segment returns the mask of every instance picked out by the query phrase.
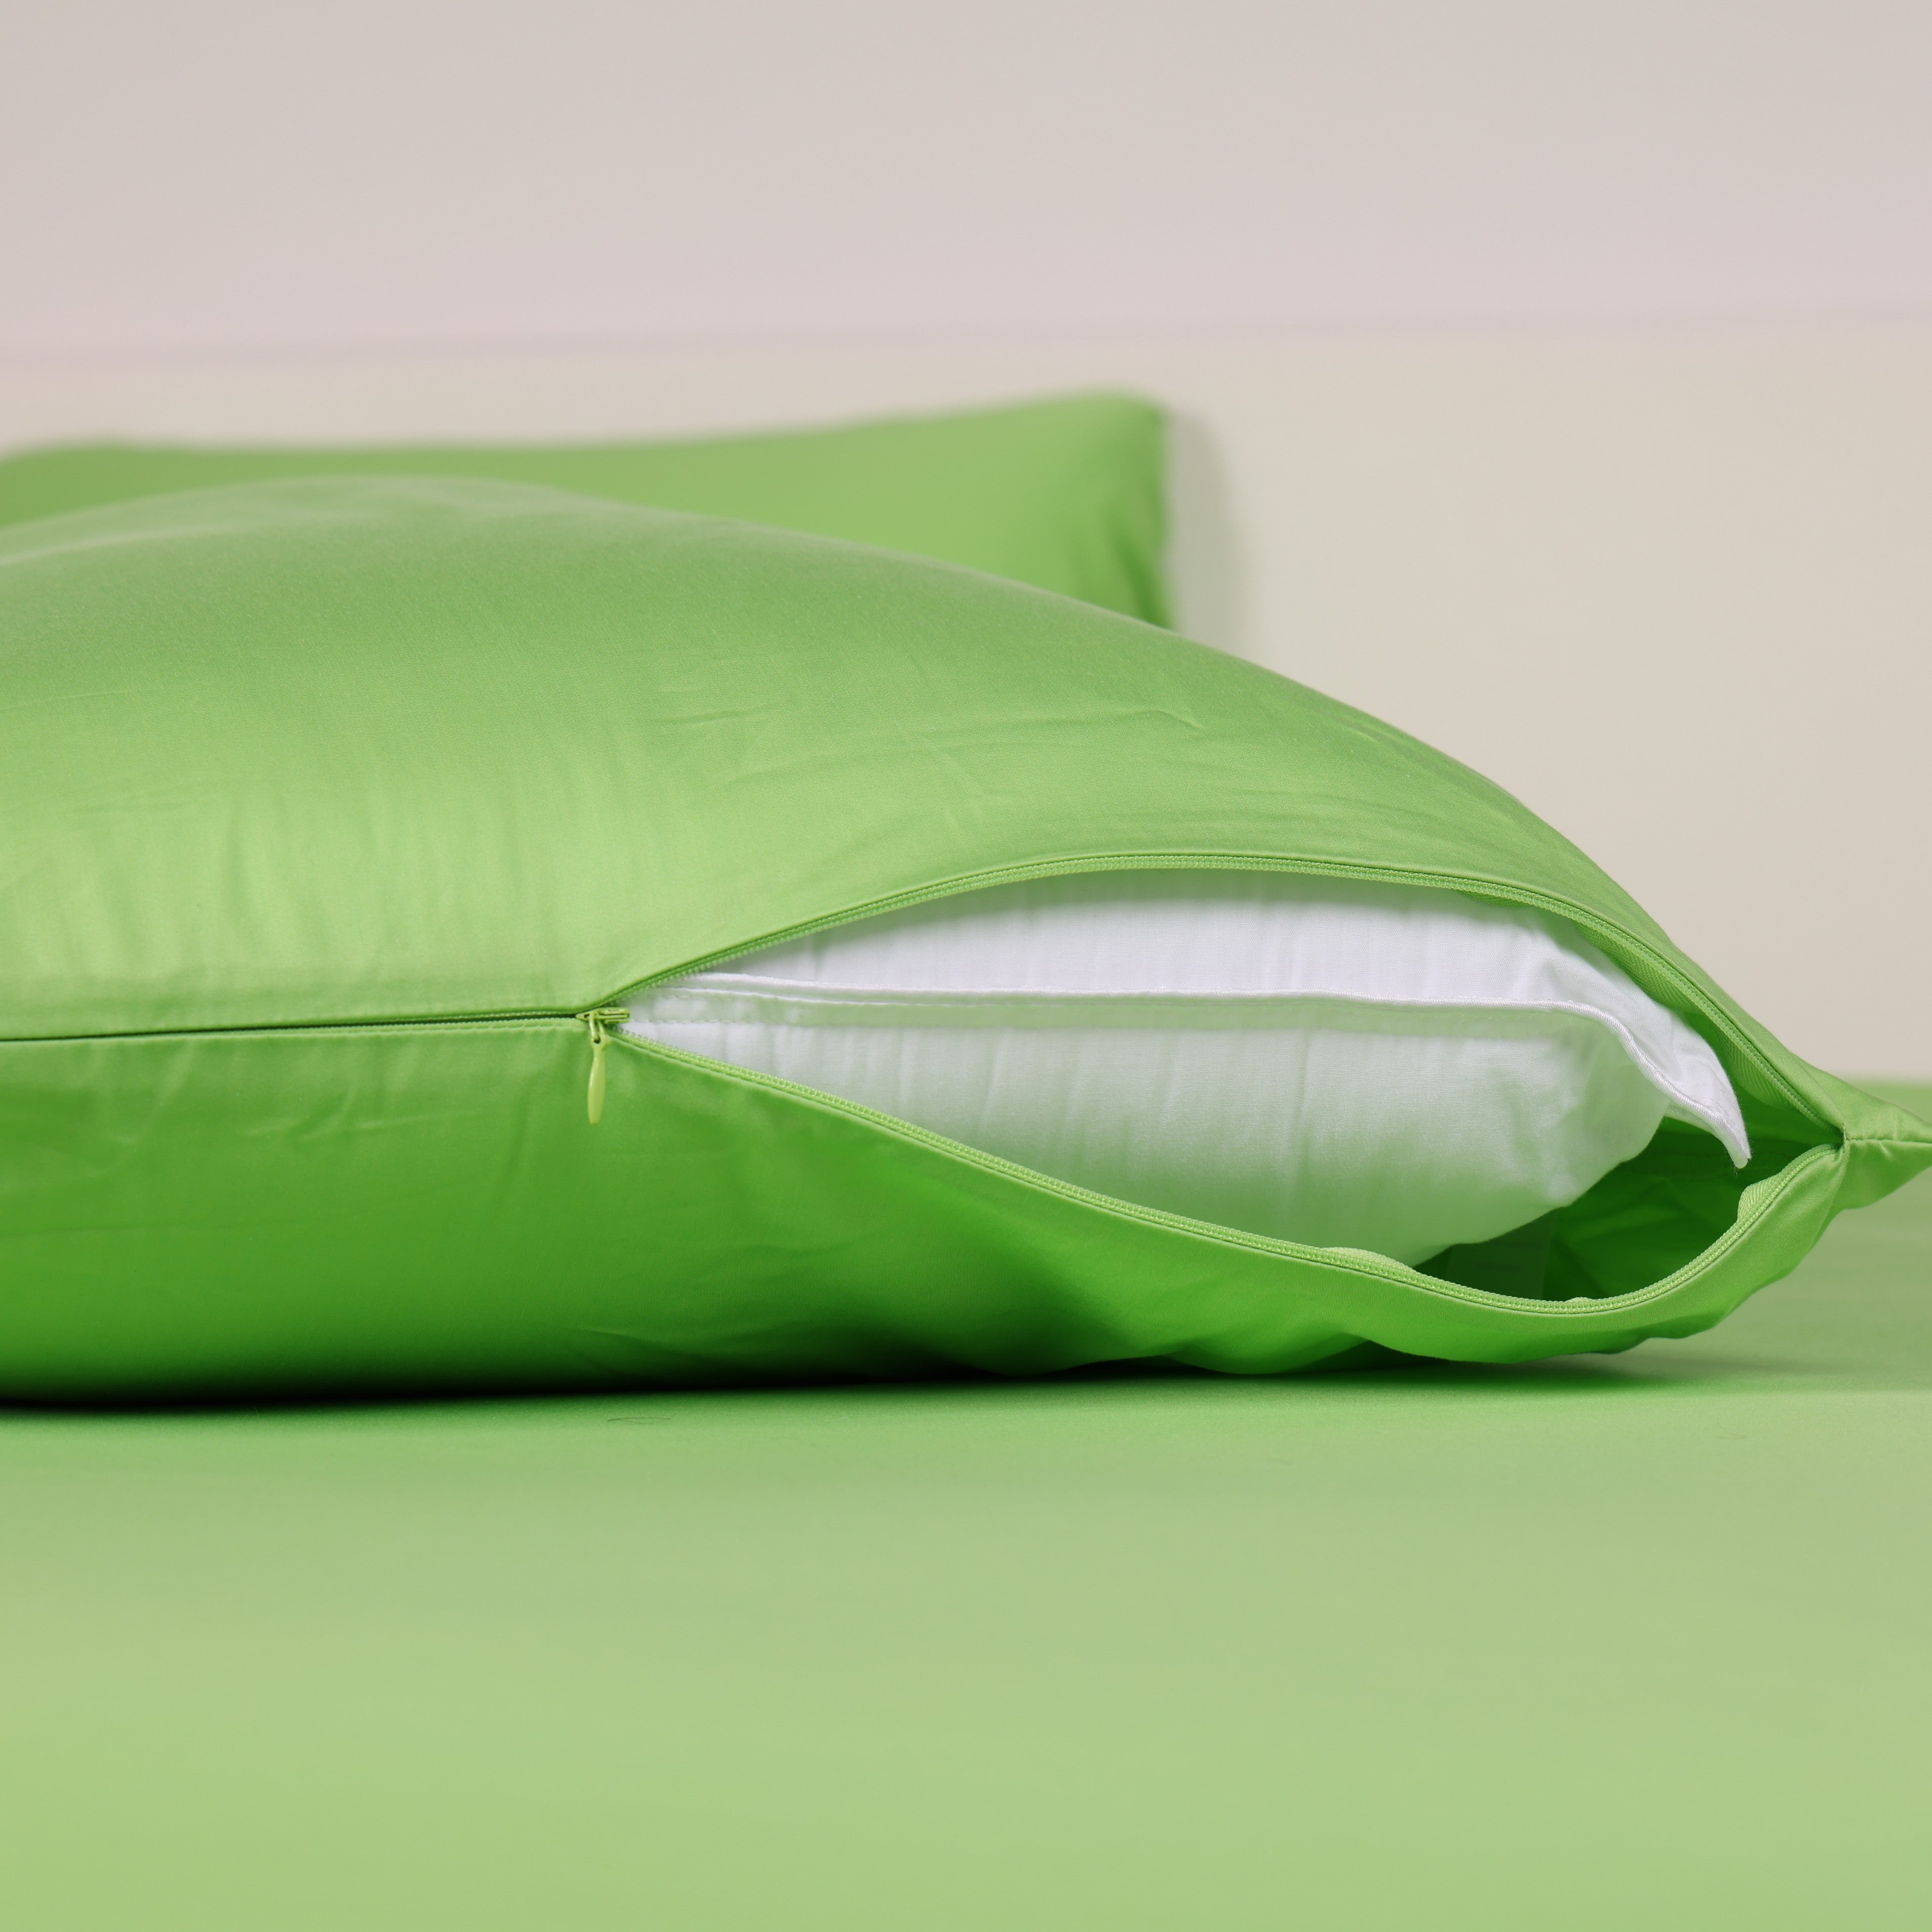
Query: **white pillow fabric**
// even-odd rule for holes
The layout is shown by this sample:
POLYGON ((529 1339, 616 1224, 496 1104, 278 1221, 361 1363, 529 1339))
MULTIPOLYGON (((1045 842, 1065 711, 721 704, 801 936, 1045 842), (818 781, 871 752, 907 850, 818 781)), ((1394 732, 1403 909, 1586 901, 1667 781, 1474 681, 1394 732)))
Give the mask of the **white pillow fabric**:
POLYGON ((1264 872, 1142 871, 1084 874, 986 890, 857 922, 638 995, 627 1032, 842 1097, 1096 1192, 1219 1224, 1318 1245, 1366 1249, 1408 1262, 1504 1233, 1573 1199, 1645 1147, 1666 1115, 1708 1128, 1742 1166, 1750 1151, 1736 1096, 1710 1047, 1563 920, 1454 893, 1264 872))

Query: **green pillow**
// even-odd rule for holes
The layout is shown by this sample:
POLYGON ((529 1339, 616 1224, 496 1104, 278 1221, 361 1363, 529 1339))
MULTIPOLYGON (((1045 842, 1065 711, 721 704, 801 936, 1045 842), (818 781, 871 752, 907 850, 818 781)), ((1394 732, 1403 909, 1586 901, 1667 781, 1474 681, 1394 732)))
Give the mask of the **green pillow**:
POLYGON ((1165 534, 1163 418, 1154 406, 1132 398, 1102 394, 927 418, 885 420, 838 428, 688 441, 560 446, 215 448, 110 446, 53 448, 0 460, 0 524, 177 490, 304 475, 362 473, 465 476, 544 484, 633 503, 757 522, 906 551, 1002 575, 1163 625, 1170 619, 1162 560, 1165 534))
POLYGON ((622 1385, 975 1369, 1022 1373, 1139 1358, 1263 1372, 1404 1353, 1492 1362, 1607 1348, 1701 1329, 1796 1262, 1838 1209, 1873 1200, 1932 1161, 1932 1128, 1802 1064, 1737 1007, 1599 869, 1498 788, 1389 727, 1256 667, 1080 602, 886 551, 503 483, 358 477, 184 492, 0 532, 0 1394, 50 1400, 622 1385), (1309 1247, 1104 1197, 770 1076, 610 1032, 619 994, 863 914, 1027 878, 1148 867, 1259 869, 1453 890, 1566 921, 1713 1047, 1743 1104, 1750 1165, 1676 1121, 1535 1234, 1452 1252, 1430 1273, 1358 1250, 1309 1247))

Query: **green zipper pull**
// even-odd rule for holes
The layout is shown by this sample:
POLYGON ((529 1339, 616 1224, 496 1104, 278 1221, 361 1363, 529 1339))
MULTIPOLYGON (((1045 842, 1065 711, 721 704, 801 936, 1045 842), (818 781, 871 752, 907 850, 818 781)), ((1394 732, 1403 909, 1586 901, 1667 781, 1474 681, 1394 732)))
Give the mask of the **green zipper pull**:
POLYGON ((605 1052, 608 1027, 622 1024, 630 1019, 629 1009, 620 1006, 604 1006, 588 1010, 576 1016, 588 1027, 592 1057, 587 1092, 588 1120, 593 1126, 601 1120, 604 1108, 606 1087, 605 1052))

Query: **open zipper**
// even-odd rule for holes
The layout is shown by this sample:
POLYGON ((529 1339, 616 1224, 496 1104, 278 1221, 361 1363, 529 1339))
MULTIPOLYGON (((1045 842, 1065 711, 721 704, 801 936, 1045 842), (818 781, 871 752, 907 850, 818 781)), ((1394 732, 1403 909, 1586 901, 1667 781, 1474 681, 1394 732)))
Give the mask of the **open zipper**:
MULTIPOLYGON (((718 950, 632 984, 612 1000, 572 1016, 586 1025, 592 1048, 589 1108, 591 1123, 601 1120, 605 1090, 604 1058, 609 1027, 628 1021, 630 1007, 616 1002, 794 940, 896 910, 1002 884, 1106 871, 1161 870, 1268 872, 1442 889, 1551 914, 1600 941, 1614 962, 1621 952, 1634 955, 1692 1012, 1704 1018, 1802 1117, 1832 1132, 1831 1125, 1748 1036, 1708 1005, 1694 981, 1670 960, 1622 928, 1554 896, 1472 875, 1447 876, 1329 862, 1297 863, 1259 859, 1152 854, 1012 866, 900 893, 718 950)), ((1206 1222, 1108 1196, 1027 1167, 857 1102, 772 1075, 736 1066, 663 1043, 625 1038, 639 1051, 715 1071, 837 1110, 908 1140, 1118 1216, 1245 1248, 1313 1261, 1478 1307, 1504 1303, 1541 1315, 1579 1319, 1629 1310, 1666 1297, 1718 1263, 1803 1173, 1842 1152, 1843 1136, 1811 1148, 1781 1172, 1745 1191, 1761 1195, 1750 1216, 1740 1215, 1716 1241, 1660 1281, 1620 1295, 1556 1302, 1504 1295, 1437 1278, 1368 1250, 1321 1248, 1206 1222)))
MULTIPOLYGON (((34 1044, 56 1044, 60 1038, 154 1038, 172 1032, 227 1035, 384 1031, 416 1028, 568 1022, 584 1027, 591 1054, 585 1098, 589 1123, 601 1122, 608 1091, 606 1057, 610 1035, 631 1018, 626 998, 793 940, 888 912, 1002 884, 1108 871, 1161 870, 1270 872, 1447 890, 1552 914, 1618 952, 1634 954, 1738 1052, 1798 1114, 1831 1132, 1831 1124, 1734 1023, 1708 1004, 1693 980, 1652 947, 1606 920, 1552 895, 1490 879, 1336 862, 1156 854, 1043 862, 1004 868, 896 894, 726 947, 634 982, 609 999, 581 1010, 549 1008, 233 1027, 44 1036, 34 1044)), ((908 1141, 1113 1214, 1233 1246, 1318 1262, 1478 1308, 1506 1304, 1515 1312, 1573 1320, 1628 1311, 1668 1295, 1703 1272, 1736 1245, 1802 1174, 1842 1151, 1842 1144, 1816 1144, 1782 1171, 1746 1190, 1760 1197, 1716 1242, 1660 1281, 1621 1295, 1556 1302, 1504 1295, 1432 1276, 1369 1250, 1317 1247, 1196 1219, 1085 1189, 836 1095, 658 1042, 621 1036, 638 1052, 710 1070, 831 1108, 908 1141)))

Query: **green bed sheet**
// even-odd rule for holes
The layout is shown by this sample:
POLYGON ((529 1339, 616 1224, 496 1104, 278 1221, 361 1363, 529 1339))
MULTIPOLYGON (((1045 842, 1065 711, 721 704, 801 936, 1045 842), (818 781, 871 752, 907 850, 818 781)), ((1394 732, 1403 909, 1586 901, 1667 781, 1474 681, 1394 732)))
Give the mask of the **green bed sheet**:
POLYGON ((1932 1187, 1918 1186, 1840 1222, 1795 1275, 1696 1339, 1515 1368, 1435 1368, 1256 1381, 1189 1375, 228 1412, 0 1412, 0 1884, 10 1929, 389 1928, 1919 1928, 1932 1922, 1932 1187))

